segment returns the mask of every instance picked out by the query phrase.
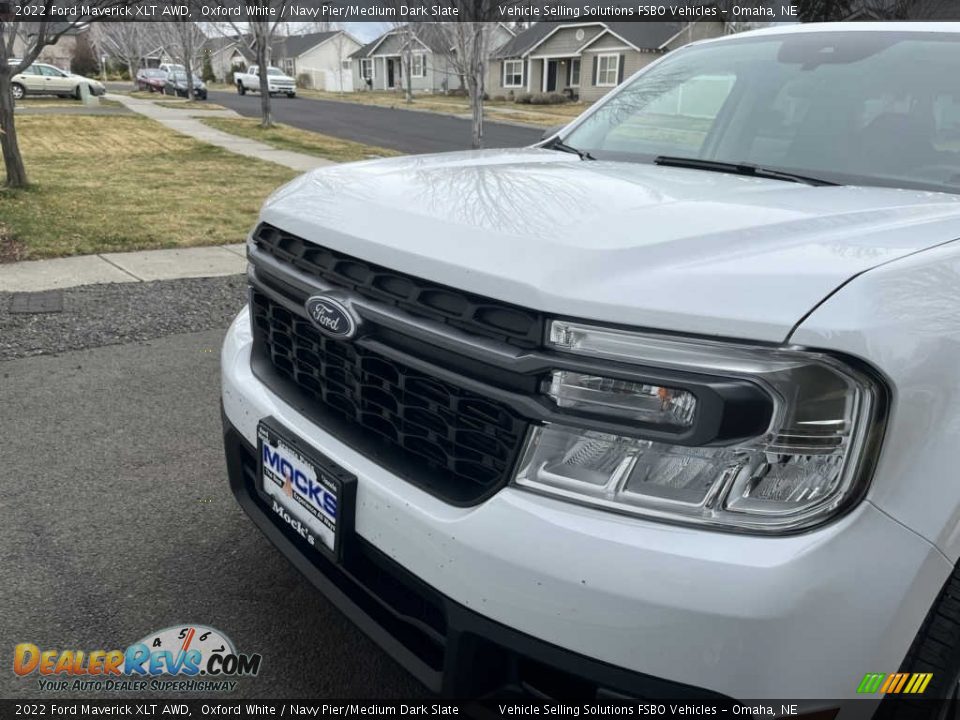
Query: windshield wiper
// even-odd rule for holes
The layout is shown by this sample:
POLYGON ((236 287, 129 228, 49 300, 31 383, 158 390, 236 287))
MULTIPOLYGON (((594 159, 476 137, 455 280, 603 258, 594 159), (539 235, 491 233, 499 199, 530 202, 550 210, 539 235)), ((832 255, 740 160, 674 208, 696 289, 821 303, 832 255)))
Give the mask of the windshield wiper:
POLYGON ((747 163, 737 163, 671 156, 657 156, 654 160, 654 164, 662 166, 686 168, 782 180, 791 182, 802 183, 814 186, 837 186, 839 183, 786 171, 768 168, 747 163))
POLYGON ((557 138, 542 147, 548 149, 552 149, 564 152, 575 154, 579 156, 581 160, 595 160, 595 158, 588 152, 580 150, 563 142, 558 136, 557 138))

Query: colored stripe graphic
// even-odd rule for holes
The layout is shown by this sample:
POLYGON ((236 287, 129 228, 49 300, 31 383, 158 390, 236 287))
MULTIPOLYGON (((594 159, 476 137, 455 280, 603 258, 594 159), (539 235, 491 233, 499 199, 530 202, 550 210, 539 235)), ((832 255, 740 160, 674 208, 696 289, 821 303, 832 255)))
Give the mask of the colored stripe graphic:
POLYGON ((885 694, 923 694, 933 677, 933 673, 900 673, 888 674, 880 673, 866 673, 857 689, 857 693, 866 694, 880 693, 885 694))
POLYGON ((878 691, 886 675, 883 673, 867 673, 864 677, 857 689, 857 693, 874 693, 878 691))

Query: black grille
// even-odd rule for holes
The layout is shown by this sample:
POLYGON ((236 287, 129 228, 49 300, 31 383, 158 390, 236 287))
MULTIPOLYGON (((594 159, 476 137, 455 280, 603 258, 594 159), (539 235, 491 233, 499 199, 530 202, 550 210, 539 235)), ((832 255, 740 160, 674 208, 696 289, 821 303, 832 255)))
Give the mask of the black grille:
MULTIPOLYGON (((313 410, 324 416, 333 416, 346 426, 350 436, 346 441, 377 442, 377 462, 455 504, 468 504, 481 500, 505 482, 524 436, 527 423, 502 404, 433 377, 350 342, 332 339, 318 332, 306 318, 293 313, 261 293, 253 291, 251 305, 255 339, 276 372, 313 400, 313 410)), ((336 433, 337 428, 325 423, 329 431, 336 433)))
POLYGON ((261 224, 254 233, 254 241, 259 249, 333 285, 350 289, 360 295, 397 306, 411 313, 445 323, 471 333, 504 341, 523 348, 535 348, 541 344, 544 322, 541 314, 516 306, 475 295, 400 273, 312 243, 267 224, 261 224))

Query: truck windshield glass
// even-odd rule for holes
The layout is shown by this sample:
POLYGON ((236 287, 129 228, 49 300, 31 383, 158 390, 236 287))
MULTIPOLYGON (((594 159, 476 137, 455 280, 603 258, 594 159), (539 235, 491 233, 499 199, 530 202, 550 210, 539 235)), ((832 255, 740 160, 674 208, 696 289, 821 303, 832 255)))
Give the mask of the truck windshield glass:
POLYGON ((653 162, 659 155, 746 164, 821 178, 836 183, 913 188, 960 193, 960 40, 944 33, 846 31, 749 38, 694 47, 679 51, 628 84, 562 140, 598 159, 653 162))
POLYGON ((268 75, 279 76, 285 75, 282 71, 277 68, 269 68, 268 71, 268 75))

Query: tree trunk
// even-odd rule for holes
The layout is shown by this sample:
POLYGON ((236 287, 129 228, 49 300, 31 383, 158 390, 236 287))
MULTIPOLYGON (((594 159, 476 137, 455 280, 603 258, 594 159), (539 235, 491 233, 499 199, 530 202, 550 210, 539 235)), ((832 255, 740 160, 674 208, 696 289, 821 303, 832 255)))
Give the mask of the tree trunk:
POLYGON ((264 37, 258 40, 257 45, 257 59, 259 68, 259 81, 261 101, 261 120, 260 127, 265 129, 273 127, 268 80, 269 61, 267 49, 268 37, 264 37))
POLYGON ((187 95, 186 99, 189 101, 193 99, 194 93, 193 75, 194 71, 193 66, 193 53, 194 49, 192 36, 193 30, 192 23, 188 23, 184 29, 186 34, 184 42, 185 52, 184 64, 186 72, 186 89, 187 95))
POLYGON ((405 71, 406 76, 405 80, 406 90, 406 95, 405 99, 407 103, 413 103, 412 78, 412 56, 409 56, 406 66, 405 71))
POLYGON ((477 149, 482 147, 483 130, 483 88, 482 77, 478 77, 477 74, 472 74, 467 77, 468 90, 471 100, 472 132, 471 143, 473 148, 477 149))
POLYGON ((11 74, 5 67, 0 73, 0 147, 2 151, 6 173, 6 186, 14 188, 22 188, 28 186, 28 180, 18 142, 15 125, 14 112, 14 103, 11 91, 11 74))
POLYGON ((138 90, 138 87, 136 75, 137 70, 139 69, 132 59, 127 61, 128 72, 130 77, 131 82, 134 90, 138 90))

